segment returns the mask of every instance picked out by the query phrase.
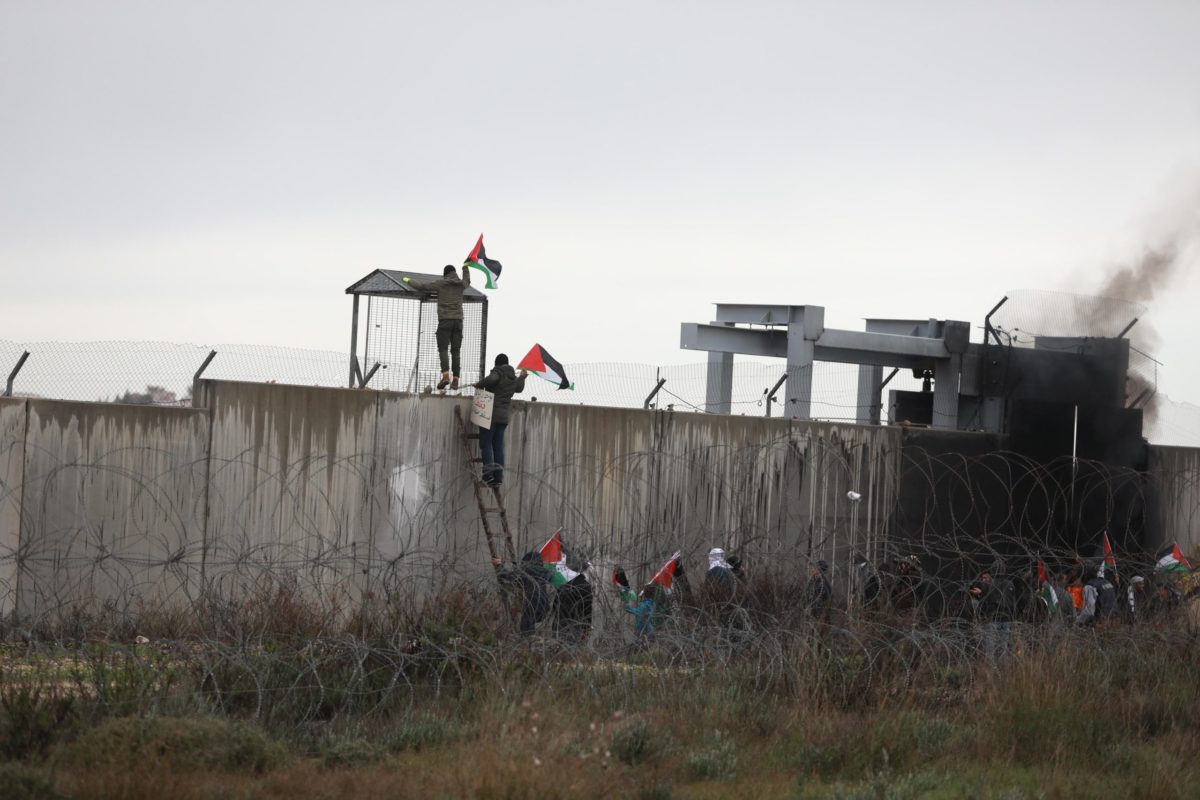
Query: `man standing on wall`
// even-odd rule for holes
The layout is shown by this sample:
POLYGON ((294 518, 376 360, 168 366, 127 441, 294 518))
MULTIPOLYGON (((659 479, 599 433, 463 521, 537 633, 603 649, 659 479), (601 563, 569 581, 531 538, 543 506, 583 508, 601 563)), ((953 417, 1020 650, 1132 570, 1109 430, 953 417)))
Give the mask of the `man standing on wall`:
POLYGON ((470 285, 470 278, 467 266, 463 265, 461 281, 457 276, 454 265, 445 265, 442 280, 427 282, 413 280, 406 276, 402 281, 418 290, 436 294, 438 322, 436 336, 442 377, 437 386, 438 391, 449 386, 451 390, 458 390, 461 371, 460 355, 463 332, 463 299, 465 291, 470 285))
POLYGON ((504 436, 508 423, 512 396, 523 391, 527 372, 523 369, 518 377, 506 354, 500 353, 495 358, 495 366, 488 376, 474 385, 476 389, 484 389, 493 393, 494 397, 490 428, 479 430, 480 449, 483 465, 483 481, 497 490, 502 484, 505 459, 504 446, 504 436))

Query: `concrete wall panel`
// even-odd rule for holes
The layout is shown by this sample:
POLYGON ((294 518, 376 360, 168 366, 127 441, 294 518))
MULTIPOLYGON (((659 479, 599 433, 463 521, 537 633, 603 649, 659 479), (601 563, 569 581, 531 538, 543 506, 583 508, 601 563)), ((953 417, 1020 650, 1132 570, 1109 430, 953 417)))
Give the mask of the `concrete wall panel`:
POLYGON ((208 429, 207 413, 198 410, 30 399, 26 429, 18 612, 32 617, 47 612, 99 613, 110 607, 117 612, 193 597, 198 587, 208 429))
POLYGON ((349 590, 360 570, 358 550, 369 542, 369 487, 373 480, 374 392, 230 382, 209 382, 205 394, 213 421, 208 501, 209 510, 204 569, 206 583, 221 592, 262 587, 275 578, 296 577, 301 583, 319 590, 320 596, 338 602, 344 599, 326 594, 325 589, 349 590))
POLYGON ((26 401, 22 399, 0 397, 0 616, 13 612, 16 603, 22 498, 26 415, 26 401))
POLYGON ((1186 554, 1200 555, 1200 449, 1162 446, 1150 446, 1150 470, 1152 477, 1152 530, 1163 531, 1157 541, 1147 543, 1156 548, 1175 540, 1186 554))

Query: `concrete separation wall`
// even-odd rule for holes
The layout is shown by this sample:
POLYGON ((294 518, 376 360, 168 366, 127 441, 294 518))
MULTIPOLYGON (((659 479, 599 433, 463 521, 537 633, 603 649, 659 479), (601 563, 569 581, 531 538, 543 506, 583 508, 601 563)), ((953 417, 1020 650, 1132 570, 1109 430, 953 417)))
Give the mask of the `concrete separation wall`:
MULTIPOLYGON (((200 410, 0 398, 0 612, 34 615, 190 601, 206 590, 229 598, 288 580, 320 600, 349 609, 366 597, 382 601, 438 592, 460 581, 491 581, 491 569, 454 415, 463 398, 205 380, 200 410)), ((712 545, 741 552, 754 570, 782 570, 798 576, 818 557, 833 563, 835 583, 851 585, 853 554, 876 560, 890 554, 883 543, 903 535, 918 543, 946 528, 1006 528, 1014 511, 982 499, 970 482, 924 478, 914 454, 934 452, 948 480, 958 473, 947 453, 966 462, 996 453, 995 437, 963 433, 931 437, 899 428, 516 402, 507 438, 508 466, 505 493, 517 552, 535 548, 560 527, 569 546, 592 561, 601 577, 616 562, 641 581, 677 548, 696 572, 712 545), (951 484, 954 496, 933 497, 951 484)), ((1162 522, 1183 547, 1195 547, 1200 451, 1154 447, 1162 522)), ((1001 480, 1001 471, 986 465, 988 480, 1001 480)))

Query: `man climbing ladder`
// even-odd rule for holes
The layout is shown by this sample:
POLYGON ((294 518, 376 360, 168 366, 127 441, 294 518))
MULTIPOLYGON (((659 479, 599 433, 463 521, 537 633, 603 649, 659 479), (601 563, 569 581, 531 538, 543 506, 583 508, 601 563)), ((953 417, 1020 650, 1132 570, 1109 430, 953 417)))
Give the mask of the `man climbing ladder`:
POLYGON ((426 282, 404 277, 403 282, 419 290, 436 294, 438 322, 436 336, 442 377, 437 386, 438 391, 447 388, 458 390, 461 371, 460 354, 463 335, 463 295, 471 283, 467 265, 462 266, 462 280, 457 277, 454 265, 445 265, 442 280, 426 282))

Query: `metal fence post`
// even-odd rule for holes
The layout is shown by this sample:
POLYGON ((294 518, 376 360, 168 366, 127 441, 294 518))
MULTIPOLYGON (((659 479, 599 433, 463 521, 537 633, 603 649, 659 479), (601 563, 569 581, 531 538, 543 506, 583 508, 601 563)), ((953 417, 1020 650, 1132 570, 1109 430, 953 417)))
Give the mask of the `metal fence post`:
POLYGON ((381 366, 380 362, 376 362, 365 375, 361 379, 359 388, 365 388, 375 373, 379 370, 381 366))
POLYGON ((16 377, 24 365, 30 354, 28 351, 24 351, 9 375, 7 381, 4 396, 12 396, 13 392, 13 385, 16 377))
POLYGON ((217 354, 217 351, 211 350, 198 369, 194 374, 192 388, 192 408, 199 407, 200 381, 202 375, 217 354))
POLYGON ((776 394, 787 378, 787 373, 785 372, 777 381, 767 394, 766 399, 766 410, 765 414, 767 418, 771 417, 771 407, 773 402, 776 402, 774 398, 776 394))
POLYGON ((652 402, 666 382, 666 378, 659 378, 655 387, 647 397, 644 402, 643 408, 649 410, 651 407, 652 402))

